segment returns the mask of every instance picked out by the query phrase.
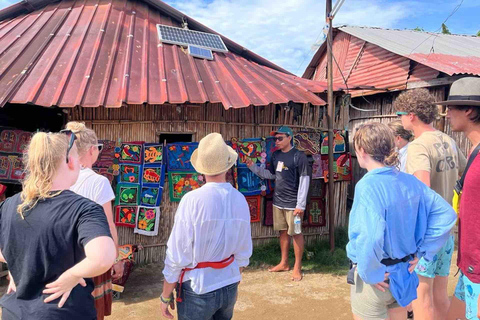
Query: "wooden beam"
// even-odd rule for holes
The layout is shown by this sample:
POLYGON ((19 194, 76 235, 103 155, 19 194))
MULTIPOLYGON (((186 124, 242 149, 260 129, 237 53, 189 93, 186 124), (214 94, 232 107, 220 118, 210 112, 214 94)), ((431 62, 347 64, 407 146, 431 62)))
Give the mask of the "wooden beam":
POLYGON ((463 76, 453 76, 441 78, 438 78, 426 81, 421 81, 411 82, 407 83, 407 89, 411 89, 429 87, 446 85, 450 85, 451 84, 455 81, 461 78, 465 77, 465 75, 461 75, 463 76))

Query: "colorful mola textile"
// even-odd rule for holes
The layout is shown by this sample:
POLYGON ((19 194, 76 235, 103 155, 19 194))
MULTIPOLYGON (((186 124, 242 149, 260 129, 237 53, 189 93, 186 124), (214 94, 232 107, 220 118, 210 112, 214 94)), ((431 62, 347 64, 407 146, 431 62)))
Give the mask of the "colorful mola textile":
POLYGON ((127 227, 134 228, 135 226, 137 211, 137 207, 135 206, 116 206, 115 209, 115 224, 118 226, 123 226, 127 227))
POLYGON ((189 143, 175 143, 167 144, 166 150, 167 154, 167 161, 168 165, 167 170, 169 171, 194 172, 195 170, 190 162, 191 156, 194 150, 198 148, 198 142, 193 142, 189 143))
POLYGON ((176 202, 180 201, 183 196, 190 191, 194 190, 201 187, 205 183, 205 179, 203 175, 197 173, 189 172, 169 172, 168 175, 169 179, 170 199, 172 202, 176 202))
POLYGON ((326 226, 325 204, 324 199, 325 198, 317 197, 311 197, 310 202, 307 207, 309 222, 309 226, 326 226))
POLYGON ((152 207, 156 207, 160 205, 162 197, 163 189, 163 187, 147 187, 143 186, 141 190, 140 201, 140 205, 143 206, 152 207))
POLYGON ((273 196, 268 196, 266 197, 265 198, 265 206, 264 225, 267 226, 273 226, 273 196))
MULTIPOLYGON (((347 133, 339 130, 334 130, 333 137, 334 135, 333 148, 334 149, 333 153, 344 153, 348 151, 347 138, 347 133)), ((322 136, 321 153, 323 155, 327 155, 328 153, 328 132, 324 131, 326 132, 322 132, 322 136)))
POLYGON ((316 155, 312 155, 312 157, 314 161, 312 167, 312 179, 322 179, 323 177, 324 167, 323 169, 322 155, 318 154, 314 154, 316 155))
POLYGON ((303 151, 307 154, 311 155, 320 154, 320 145, 322 140, 321 133, 317 132, 298 132, 293 136, 294 141, 294 145, 298 150, 303 151))
POLYGON ((143 150, 143 143, 141 142, 126 142, 121 144, 119 155, 119 162, 122 163, 138 164, 142 164, 143 150))
POLYGON ((232 147, 238 154, 238 166, 245 167, 247 159, 251 160, 254 164, 259 165, 266 165, 268 160, 267 157, 267 143, 264 139, 260 138, 247 139, 239 140, 233 137, 232 142, 232 147))
POLYGON ((115 205, 137 206, 139 203, 140 187, 139 185, 135 185, 125 184, 119 183, 118 185, 117 183, 116 194, 115 205))
POLYGON ((260 221, 261 209, 260 205, 261 203, 261 196, 257 195, 259 196, 249 196, 245 197, 249 206, 251 219, 251 222, 258 222, 260 221))
POLYGON ((95 172, 105 177, 112 183, 115 175, 117 175, 120 173, 115 174, 113 166, 115 158, 115 142, 107 140, 99 140, 99 143, 103 144, 103 147, 99 155, 97 160, 94 164, 92 168, 95 172))
POLYGON ((141 184, 142 165, 128 164, 120 164, 119 167, 118 183, 120 183, 141 184))
MULTIPOLYGON (((334 155, 334 181, 350 181, 352 178, 352 162, 350 153, 345 153, 347 154, 334 155)), ((328 182, 328 176, 329 178, 328 169, 328 155, 322 155, 322 159, 324 168, 324 178, 325 182, 328 182)))
POLYGON ((163 163, 163 156, 164 152, 162 144, 152 143, 146 143, 144 146, 144 153, 143 162, 145 166, 152 165, 162 165, 163 163))
POLYGON ((160 216, 160 209, 157 207, 147 207, 139 206, 138 208, 135 227, 134 232, 140 234, 148 236, 158 236, 158 231, 160 216))
POLYGON ((161 166, 153 167, 143 167, 142 174, 142 180, 143 186, 149 186, 156 187, 163 186, 164 181, 165 177, 164 166, 159 165, 161 166))
POLYGON ((25 175, 22 158, 23 158, 23 153, 27 148, 32 136, 32 133, 4 127, 0 127, 0 181, 3 182, 20 184, 25 175))
POLYGON ((268 183, 256 175, 247 167, 243 167, 239 166, 237 169, 237 189, 243 194, 247 196, 258 195, 262 194, 262 192, 265 194, 269 192, 268 187, 268 183))

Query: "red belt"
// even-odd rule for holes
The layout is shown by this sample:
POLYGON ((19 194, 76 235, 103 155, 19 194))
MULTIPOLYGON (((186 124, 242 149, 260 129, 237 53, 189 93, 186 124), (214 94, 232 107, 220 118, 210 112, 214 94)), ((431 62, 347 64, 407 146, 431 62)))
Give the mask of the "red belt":
POLYGON ((188 268, 182 269, 179 280, 179 288, 177 293, 177 297, 176 301, 178 302, 182 302, 181 295, 181 290, 184 276, 187 271, 190 271, 196 269, 208 268, 221 269, 225 268, 231 264, 234 260, 234 256, 232 254, 231 256, 221 261, 217 262, 201 262, 196 265, 196 267, 192 268, 188 268))

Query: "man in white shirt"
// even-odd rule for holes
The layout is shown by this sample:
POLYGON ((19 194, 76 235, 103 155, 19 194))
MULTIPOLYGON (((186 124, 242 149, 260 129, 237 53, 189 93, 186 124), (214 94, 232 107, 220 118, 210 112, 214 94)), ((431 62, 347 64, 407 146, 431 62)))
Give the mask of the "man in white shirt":
POLYGON ((409 144, 412 139, 413 135, 411 131, 404 129, 403 125, 402 125, 401 121, 394 121, 387 124, 393 132, 395 137, 395 145, 399 154, 400 167, 399 168, 401 172, 406 172, 407 153, 407 149, 409 144))
POLYGON ((174 309, 173 290, 176 286, 177 296, 178 320, 231 319, 237 296, 238 285, 241 279, 241 270, 249 264, 249 259, 252 253, 252 245, 249 208, 244 196, 226 181, 226 173, 236 162, 238 155, 232 148, 226 145, 221 135, 217 133, 212 133, 203 138, 192 155, 191 162, 197 172, 204 174, 207 183, 200 188, 190 192, 183 197, 176 213, 174 225, 167 246, 164 273, 165 278, 161 300, 162 315, 167 318, 174 319, 167 306, 174 309))

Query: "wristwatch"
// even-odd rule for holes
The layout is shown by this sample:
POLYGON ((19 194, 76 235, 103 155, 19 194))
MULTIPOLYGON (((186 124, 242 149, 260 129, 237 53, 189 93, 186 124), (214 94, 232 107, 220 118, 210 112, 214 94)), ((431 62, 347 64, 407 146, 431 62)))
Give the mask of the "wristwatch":
POLYGON ((163 296, 161 293, 160 298, 161 302, 167 304, 168 304, 173 300, 173 296, 171 296, 168 298, 163 298, 163 296))

